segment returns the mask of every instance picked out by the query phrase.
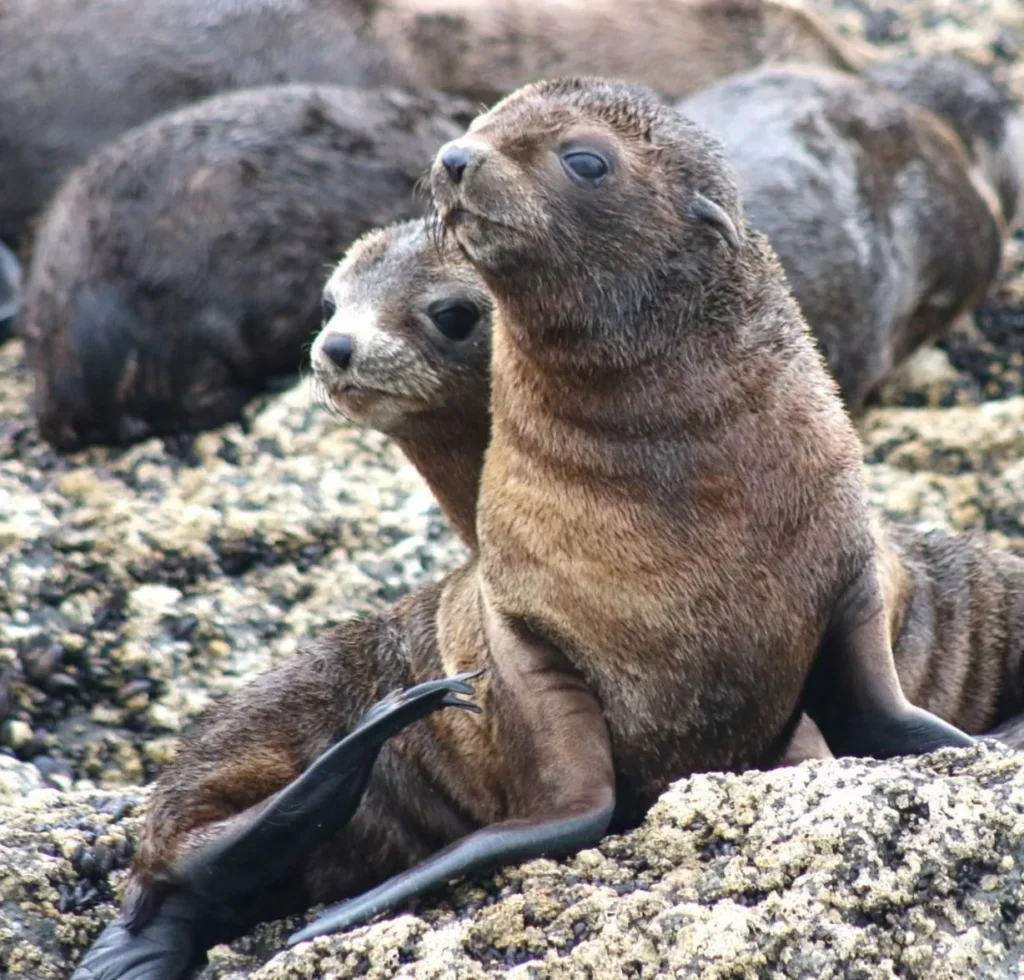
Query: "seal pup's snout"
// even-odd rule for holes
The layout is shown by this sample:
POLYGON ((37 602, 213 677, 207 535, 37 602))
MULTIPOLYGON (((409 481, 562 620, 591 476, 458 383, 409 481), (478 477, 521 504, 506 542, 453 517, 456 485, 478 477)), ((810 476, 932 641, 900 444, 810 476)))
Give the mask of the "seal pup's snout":
POLYGON ((463 197, 474 176, 480 171, 493 151, 485 142, 465 136, 441 146, 436 156, 431 171, 431 191, 445 221, 455 212, 462 209, 463 197))
POLYGON ((335 367, 343 371, 347 369, 351 360, 354 349, 354 341, 351 335, 344 333, 331 333, 324 339, 321 349, 322 353, 332 362, 335 367))
POLYGON ((439 169, 443 172, 443 176, 453 185, 460 185, 483 164, 489 152, 489 148, 481 141, 464 136, 441 147, 436 157, 435 172, 439 169))
POLYGON ((441 155, 441 162, 447 172, 450 179, 454 184, 459 184, 469 162, 469 156, 464 147, 456 144, 449 144, 447 148, 441 155))

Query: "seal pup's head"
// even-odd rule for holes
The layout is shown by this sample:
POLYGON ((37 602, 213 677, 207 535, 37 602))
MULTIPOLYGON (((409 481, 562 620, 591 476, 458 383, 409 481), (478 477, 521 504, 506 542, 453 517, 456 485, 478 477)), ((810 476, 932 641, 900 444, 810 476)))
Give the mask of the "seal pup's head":
POLYGON ((717 140, 661 102, 649 89, 625 83, 582 77, 528 84, 476 119, 463 137, 440 148, 431 170, 431 189, 441 221, 485 280, 508 317, 510 329, 534 332, 518 340, 571 354, 579 367, 594 359, 624 366, 655 356, 670 336, 642 330, 655 306, 688 304, 714 284, 725 282, 743 250, 746 228, 735 176, 717 140))
POLYGON ((492 300, 479 275, 451 241, 442 241, 424 220, 412 220, 372 231, 355 241, 331 275, 324 290, 325 323, 312 345, 311 364, 318 393, 324 404, 347 421, 398 436, 428 417, 457 412, 473 412, 484 418, 487 402, 492 300))

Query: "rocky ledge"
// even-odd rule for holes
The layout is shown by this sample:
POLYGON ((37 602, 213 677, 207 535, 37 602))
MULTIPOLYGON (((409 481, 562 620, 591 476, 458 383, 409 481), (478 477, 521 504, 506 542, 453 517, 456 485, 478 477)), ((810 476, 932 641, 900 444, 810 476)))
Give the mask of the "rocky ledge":
MULTIPOLYGON (((1024 956, 1024 758, 994 745, 883 764, 849 760, 740 776, 709 774, 683 780, 668 790, 639 829, 561 863, 537 861, 452 887, 413 910, 367 926, 284 950, 284 939, 298 922, 269 924, 232 946, 215 948, 199 980, 296 980, 348 978, 579 978, 698 976, 708 980, 746 977, 958 980, 1018 976, 1024 956)), ((31 790, 33 776, 10 764, 0 769, 0 789, 13 781, 19 804, 0 804, 0 820, 8 829, 0 848, 1 963, 10 979, 61 980, 113 911, 111 896, 124 877, 142 792, 31 790)))

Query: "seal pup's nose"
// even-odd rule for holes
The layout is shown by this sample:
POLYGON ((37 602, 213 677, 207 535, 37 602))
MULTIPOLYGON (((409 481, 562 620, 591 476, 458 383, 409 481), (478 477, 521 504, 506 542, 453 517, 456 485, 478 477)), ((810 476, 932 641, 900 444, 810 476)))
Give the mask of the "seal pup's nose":
POLYGON ((321 348, 322 353, 328 357, 337 367, 343 370, 347 369, 353 353, 354 347, 353 339, 349 334, 334 333, 325 338, 321 348))
POLYGON ((460 183, 469 161, 469 157, 464 147, 455 144, 451 144, 442 151, 441 161, 452 182, 456 185, 460 183))

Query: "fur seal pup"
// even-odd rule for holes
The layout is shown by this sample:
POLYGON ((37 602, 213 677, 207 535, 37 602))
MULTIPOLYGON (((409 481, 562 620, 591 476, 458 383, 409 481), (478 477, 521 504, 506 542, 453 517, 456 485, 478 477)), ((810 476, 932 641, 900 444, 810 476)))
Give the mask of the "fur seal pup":
POLYGON ((0 128, 4 141, 0 167, 0 237, 16 243, 71 169, 122 133, 161 114, 228 90, 291 82, 375 85, 402 83, 402 76, 366 32, 366 4, 358 0, 173 0, 142 4, 129 0, 5 0, 0 11, 0 128))
POLYGON ((970 741, 964 734, 910 705, 901 691, 892 658, 862 480, 860 444, 765 237, 747 227, 734 173, 718 141, 640 87, 597 80, 569 79, 524 87, 473 122, 467 135, 438 151, 430 183, 440 217, 495 296, 490 439, 476 518, 482 591, 498 613, 548 639, 578 668, 600 699, 612 736, 620 797, 649 803, 668 772, 747 768, 782 748, 804 705, 836 751, 884 755, 970 741), (658 726, 666 731, 655 744, 643 737, 658 726))
POLYGON ((0 241, 0 342, 7 338, 10 332, 14 318, 21 306, 22 288, 21 284, 22 276, 20 263, 12 250, 0 241))
MULTIPOLYGON (((935 337, 985 297, 998 271, 1005 225, 995 190, 949 124, 873 81, 823 69, 789 66, 760 69, 730 78, 675 105, 679 111, 720 137, 737 172, 750 223, 768 236, 850 410, 856 413, 897 364, 924 342, 935 337)), ((957 91, 960 104, 969 103, 971 91, 957 91)))
MULTIPOLYGON (((257 917, 355 891, 398 871, 291 938, 291 943, 361 921, 460 874, 493 863, 572 852, 636 821, 671 779, 714 766, 741 768, 781 750, 804 706, 839 751, 905 752, 971 740, 905 702, 892 668, 859 475, 859 445, 766 241, 746 228, 734 182, 715 144, 644 89, 570 79, 526 88, 477 121, 469 138, 447 145, 431 170, 433 193, 477 269, 488 255, 486 281, 496 301, 491 440, 484 467, 478 522, 481 558, 381 615, 335 629, 319 648, 237 692, 193 734, 153 792, 123 915, 82 963, 83 976, 106 980, 139 975, 163 954, 165 929, 239 931, 257 917), (261 810, 327 750, 327 758, 384 689, 484 669, 473 696, 482 713, 435 713, 383 747, 359 808, 339 834, 307 854, 299 831, 288 836, 290 873, 233 875, 220 861, 219 836, 230 833, 229 854, 251 845, 261 810), (500 273, 532 277, 539 291, 519 299, 550 305, 553 319, 542 321, 536 357, 573 384, 547 404, 540 370, 520 376, 524 427, 511 436, 507 378, 528 323, 510 319, 500 273), (547 145, 570 134, 570 151, 630 168, 624 201, 596 206, 547 145), (674 376, 658 422, 646 386, 687 364, 699 368, 700 400, 674 376), (469 208, 488 207, 490 221, 524 221, 512 202, 534 207, 527 230, 487 224, 488 237, 473 237, 469 208), (555 631, 545 621, 566 597, 588 615, 602 602, 599 639, 565 611, 555 631), (712 523, 702 555, 693 534, 731 503, 741 508, 743 531, 712 523), (503 512, 494 461, 520 507, 517 528, 503 512), (517 459, 509 440, 533 434, 538 458, 517 459), (530 610, 508 612, 509 595, 534 583, 530 610), (596 418, 605 452, 599 473, 587 448, 596 418), (514 163, 494 143, 510 122, 518 153, 514 163), (572 260, 554 297, 547 280, 559 256, 572 260), (556 471, 551 448, 574 438, 575 455, 556 471), (642 457, 655 459, 665 488, 652 493, 642 457), (642 257, 628 229, 659 229, 642 257), (663 541, 637 540, 652 515, 664 527, 663 541), (576 591, 556 574, 563 554, 581 584, 576 591), (753 460, 740 453, 736 435, 758 439, 753 460), (576 256, 562 236, 583 229, 576 256), (577 476, 572 501, 557 483, 577 476), (767 362, 750 376, 747 352, 767 362), (524 539, 544 550, 523 560, 524 539), (523 244, 539 251, 521 266, 523 244)), ((292 827, 319 820, 332 801, 321 797, 293 814, 292 827)), ((591 160, 574 159, 576 177, 604 185, 591 160)))
POLYGON ((457 92, 489 103, 527 82, 573 73, 619 77, 651 86, 666 97, 682 97, 728 75, 766 63, 789 62, 816 64, 857 72, 872 62, 875 54, 865 45, 840 37, 815 12, 794 4, 772 0, 632 0, 626 7, 618 0, 391 0, 381 3, 373 18, 373 37, 417 84, 457 92))
MULTIPOLYGON (((489 386, 492 303, 483 281, 448 236, 439 242, 426 221, 418 218, 373 231, 357 241, 332 273, 323 292, 329 315, 312 348, 311 363, 319 398, 328 409, 355 424, 390 434, 423 476, 465 544, 475 549, 477 495, 490 426, 485 393, 489 386)), ((1024 708, 1024 560, 970 535, 955 536, 876 520, 872 527, 889 632, 901 686, 911 702, 972 735, 982 734, 1024 708)), ((785 756, 801 755, 799 729, 785 756)))
POLYGON ((238 418, 246 401, 276 379, 295 374, 321 318, 319 301, 323 272, 355 238, 373 226, 420 211, 412 191, 435 148, 461 131, 471 114, 468 103, 440 94, 295 85, 231 92, 165 116, 120 137, 69 178, 41 223, 17 331, 24 339, 35 383, 34 408, 42 437, 63 451, 91 443, 125 444, 154 435, 195 431, 238 418))

